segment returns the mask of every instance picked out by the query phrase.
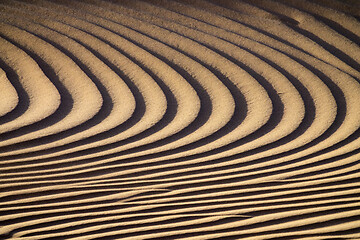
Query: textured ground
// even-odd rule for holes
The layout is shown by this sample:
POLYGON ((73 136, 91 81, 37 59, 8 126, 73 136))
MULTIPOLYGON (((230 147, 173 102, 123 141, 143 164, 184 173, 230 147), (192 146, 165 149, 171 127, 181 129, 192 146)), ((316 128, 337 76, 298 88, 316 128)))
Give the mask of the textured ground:
POLYGON ((360 2, 356 0, 149 0, 78 1, 64 0, 0 0, 0 239, 36 240, 47 239, 97 240, 114 239, 200 239, 303 239, 360 239, 360 2))

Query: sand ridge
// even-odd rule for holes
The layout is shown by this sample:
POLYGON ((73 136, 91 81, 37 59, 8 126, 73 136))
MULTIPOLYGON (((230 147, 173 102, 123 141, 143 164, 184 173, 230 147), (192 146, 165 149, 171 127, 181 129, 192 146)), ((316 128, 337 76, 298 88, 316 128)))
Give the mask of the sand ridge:
POLYGON ((360 136, 360 48, 360 7, 355 1, 317 0, 291 1, 275 0, 81 0, 2 0, 0 4, 0 239, 275 239, 360 239, 359 180, 360 136))

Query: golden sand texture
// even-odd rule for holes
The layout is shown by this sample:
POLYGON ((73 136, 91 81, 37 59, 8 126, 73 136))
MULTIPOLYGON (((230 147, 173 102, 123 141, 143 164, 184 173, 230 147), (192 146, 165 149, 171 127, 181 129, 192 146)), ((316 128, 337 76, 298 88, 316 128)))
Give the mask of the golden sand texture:
POLYGON ((0 8, 0 239, 38 240, 174 239, 274 239, 360 239, 360 2, 353 0, 84 0, 1 0, 0 8))

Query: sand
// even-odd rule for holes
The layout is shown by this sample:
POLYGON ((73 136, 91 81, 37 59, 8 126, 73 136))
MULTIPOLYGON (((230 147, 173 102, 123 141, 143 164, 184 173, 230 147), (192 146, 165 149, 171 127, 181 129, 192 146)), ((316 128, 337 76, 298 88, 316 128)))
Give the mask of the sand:
POLYGON ((360 2, 351 0, 178 0, 1 0, 0 8, 0 239, 38 240, 43 239, 194 239, 360 239, 360 24, 360 2))

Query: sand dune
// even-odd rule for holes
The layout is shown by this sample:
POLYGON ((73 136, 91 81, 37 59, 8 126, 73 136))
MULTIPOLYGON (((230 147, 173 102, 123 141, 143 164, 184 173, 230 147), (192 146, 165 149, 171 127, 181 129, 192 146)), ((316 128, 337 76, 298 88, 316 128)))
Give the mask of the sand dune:
POLYGON ((0 239, 21 239, 28 240, 51 239, 326 239, 360 239, 360 129, 360 4, 354 0, 133 0, 2 0, 0 7, 0 239))

